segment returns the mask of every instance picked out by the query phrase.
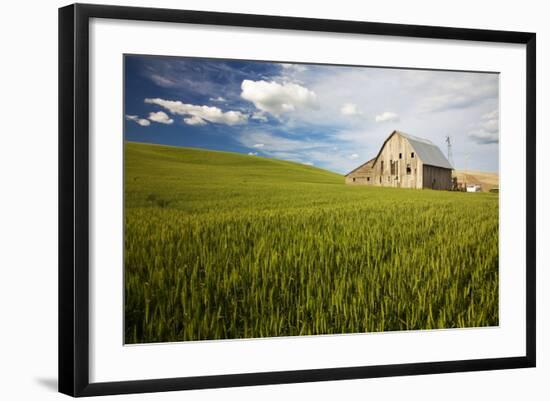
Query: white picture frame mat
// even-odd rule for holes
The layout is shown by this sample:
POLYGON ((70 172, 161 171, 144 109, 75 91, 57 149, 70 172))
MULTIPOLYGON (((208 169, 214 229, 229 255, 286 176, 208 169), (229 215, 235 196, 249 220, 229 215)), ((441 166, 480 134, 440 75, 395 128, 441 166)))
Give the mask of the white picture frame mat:
POLYGON ((521 356, 525 355, 525 262, 526 256, 525 115, 525 46, 521 45, 325 33, 131 21, 93 19, 90 25, 90 337, 90 382, 114 381, 242 373, 342 367, 521 356), (123 346, 123 53, 171 56, 183 56, 417 68, 486 71, 500 71, 500 327, 273 338, 217 341, 206 341, 123 346))

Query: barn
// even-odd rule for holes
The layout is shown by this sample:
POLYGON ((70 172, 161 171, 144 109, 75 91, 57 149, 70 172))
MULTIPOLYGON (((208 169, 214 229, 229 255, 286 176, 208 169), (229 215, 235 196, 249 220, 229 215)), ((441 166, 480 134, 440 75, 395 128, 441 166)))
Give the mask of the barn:
POLYGON ((380 186, 421 189, 425 188, 443 190, 450 190, 452 186, 452 166, 439 148, 429 140, 413 136, 396 130, 392 132, 384 142, 376 157, 357 167, 344 177, 347 184, 380 186))

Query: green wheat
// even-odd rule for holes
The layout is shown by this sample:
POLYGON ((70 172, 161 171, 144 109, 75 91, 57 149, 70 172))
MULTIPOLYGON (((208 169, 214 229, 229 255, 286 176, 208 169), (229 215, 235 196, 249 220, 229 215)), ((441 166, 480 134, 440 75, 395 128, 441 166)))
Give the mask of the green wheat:
POLYGON ((498 325, 498 195, 399 189, 344 185, 342 176, 312 167, 289 162, 222 152, 131 143, 125 143, 125 341, 129 343, 222 339, 488 326, 498 325))

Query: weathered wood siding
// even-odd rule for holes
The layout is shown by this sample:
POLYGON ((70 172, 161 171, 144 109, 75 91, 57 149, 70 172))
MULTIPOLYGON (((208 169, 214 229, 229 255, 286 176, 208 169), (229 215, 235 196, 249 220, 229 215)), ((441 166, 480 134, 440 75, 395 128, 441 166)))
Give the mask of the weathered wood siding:
POLYGON ((450 190, 452 187, 452 170, 444 168, 426 165, 423 165, 423 188, 427 188, 441 190, 450 190))
POLYGON ((345 177, 345 181, 347 184, 351 184, 368 185, 373 184, 374 180, 374 173, 372 167, 373 161, 369 161, 369 162, 361 166, 354 171, 350 174, 345 177))
POLYGON ((385 143, 376 161, 373 165, 373 169, 375 176, 374 183, 379 186, 383 186, 407 188, 414 188, 418 189, 422 188, 422 163, 415 153, 407 139, 398 134, 394 134, 385 143))

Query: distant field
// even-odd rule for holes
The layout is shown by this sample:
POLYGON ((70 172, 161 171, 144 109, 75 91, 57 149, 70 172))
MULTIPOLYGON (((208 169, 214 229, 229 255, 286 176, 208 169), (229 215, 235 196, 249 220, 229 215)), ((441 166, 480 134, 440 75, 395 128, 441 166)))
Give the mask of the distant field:
POLYGON ((477 184, 481 185, 482 191, 487 192, 493 188, 499 188, 499 175, 496 173, 485 172, 469 170, 455 170, 453 175, 457 177, 459 182, 465 182, 469 184, 477 184))
POLYGON ((498 196, 488 193, 464 193, 345 185, 343 176, 300 164, 240 154, 132 143, 126 143, 125 160, 125 342, 133 343, 282 336, 484 326, 498 325, 498 196))

